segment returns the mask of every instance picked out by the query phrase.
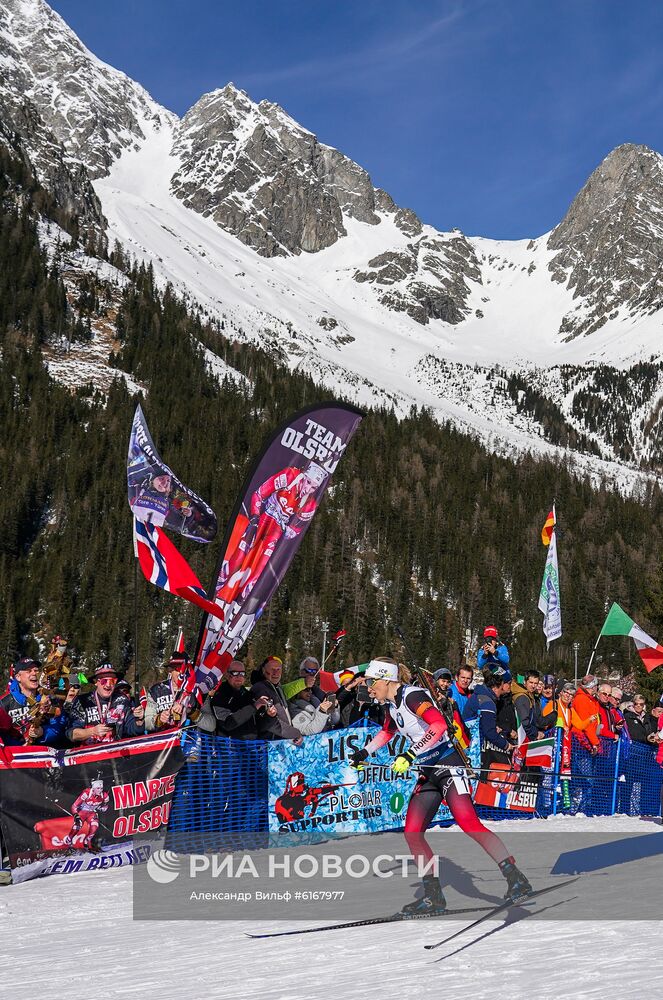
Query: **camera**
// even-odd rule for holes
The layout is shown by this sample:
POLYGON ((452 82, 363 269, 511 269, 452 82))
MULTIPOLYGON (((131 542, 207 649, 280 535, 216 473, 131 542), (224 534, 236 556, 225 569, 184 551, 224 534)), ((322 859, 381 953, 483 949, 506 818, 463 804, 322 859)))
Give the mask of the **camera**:
POLYGON ((357 689, 356 699, 358 703, 367 703, 371 701, 370 696, 367 687, 364 685, 360 685, 357 689))

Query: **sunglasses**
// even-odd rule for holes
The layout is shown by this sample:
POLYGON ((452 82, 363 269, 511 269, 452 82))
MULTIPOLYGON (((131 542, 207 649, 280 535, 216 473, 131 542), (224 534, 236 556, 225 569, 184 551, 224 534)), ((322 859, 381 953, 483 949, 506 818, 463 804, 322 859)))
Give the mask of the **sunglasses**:
POLYGON ((103 686, 113 686, 117 683, 115 678, 99 678, 99 683, 103 686))
POLYGON ((318 669, 314 668, 304 668, 303 673, 307 674, 308 675, 315 675, 318 673, 318 669))
POLYGON ((240 671, 234 670, 236 671, 228 671, 228 676, 233 677, 244 677, 246 676, 245 671, 240 671))

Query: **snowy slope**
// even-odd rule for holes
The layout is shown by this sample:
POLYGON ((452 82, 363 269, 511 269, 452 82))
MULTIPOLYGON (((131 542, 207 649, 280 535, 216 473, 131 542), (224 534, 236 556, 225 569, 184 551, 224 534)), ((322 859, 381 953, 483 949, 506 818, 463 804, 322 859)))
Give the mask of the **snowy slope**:
POLYGON ((22 136, 33 160, 51 164, 39 175, 68 201, 72 181, 57 161, 57 143, 65 161, 93 182, 108 224, 109 241, 117 240, 138 259, 152 262, 157 276, 197 302, 213 317, 225 319, 231 335, 261 343, 287 362, 361 403, 383 403, 406 413, 413 402, 431 408, 437 416, 479 436, 492 450, 517 455, 526 451, 559 456, 563 450, 551 441, 571 441, 579 471, 615 479, 625 490, 641 479, 640 462, 663 467, 663 377, 632 405, 619 398, 620 418, 608 432, 594 426, 586 396, 581 406, 575 390, 594 390, 593 373, 606 364, 625 371, 644 359, 663 360, 663 293, 660 268, 663 246, 663 156, 642 146, 620 145, 597 167, 556 229, 533 240, 497 241, 434 230, 373 186, 368 173, 266 100, 257 104, 231 84, 203 96, 181 120, 155 102, 140 85, 97 59, 43 0, 6 0, 0 11, 0 109, 22 136), (514 373, 540 394, 560 434, 498 386, 514 373), (587 381, 568 386, 567 365, 586 369, 587 381))
MULTIPOLYGON (((213 317, 224 318, 231 328, 267 347, 276 348, 291 365, 304 370, 360 404, 392 404, 403 413, 414 403, 430 407, 438 416, 480 436, 495 451, 518 454, 531 449, 543 454, 559 455, 559 449, 545 441, 531 420, 517 418, 513 405, 504 400, 493 402, 485 390, 486 370, 500 363, 517 369, 579 360, 577 343, 557 344, 553 320, 538 325, 541 340, 527 334, 540 316, 552 317, 555 302, 560 311, 569 308, 570 292, 547 277, 546 266, 551 254, 540 240, 529 251, 525 241, 512 244, 472 241, 489 268, 486 288, 477 285, 472 293, 478 307, 489 294, 493 319, 470 320, 454 327, 436 320, 424 326, 403 312, 394 313, 377 303, 371 287, 353 280, 355 271, 387 248, 404 247, 409 239, 386 214, 378 227, 346 218, 347 237, 316 254, 265 259, 177 199, 170 190, 170 180, 180 163, 171 153, 171 138, 166 128, 153 129, 141 148, 127 151, 95 185, 109 223, 110 241, 117 240, 140 260, 151 261, 158 276, 201 304, 213 317), (442 385, 435 383, 435 361, 451 359, 456 367, 442 385), (518 316, 507 319, 514 302, 518 302, 518 316), (528 273, 533 260, 537 269, 528 273)), ((576 454, 577 471, 608 476, 627 489, 639 476, 622 465, 576 454)))
MULTIPOLYGON (((173 1000, 220 998, 224 1000, 351 1000, 376 995, 410 1000, 442 995, 446 1000, 489 1000, 506 995, 511 1000, 603 1000, 607 997, 633 1000, 660 995, 663 985, 659 921, 628 921, 520 920, 506 925, 496 919, 445 951, 427 954, 421 946, 463 927, 460 919, 400 924, 268 941, 250 941, 243 931, 285 929, 293 923, 189 922, 132 921, 130 870, 123 869, 38 880, 0 889, 0 911, 5 931, 0 959, 0 977, 5 995, 13 1000, 31 1000, 42 995, 50 1000, 66 1000, 84 989, 99 998, 139 998, 157 996, 173 1000), (450 954, 442 963, 433 963, 438 954, 450 954)), ((516 821, 494 825, 503 830, 554 828, 572 844, 577 833, 603 829, 613 833, 642 832, 643 824, 633 819, 591 820, 561 817, 554 821, 516 821)), ((607 880, 601 872, 583 877, 600 887, 607 880)), ((482 879, 492 874, 485 864, 474 867, 482 879)))

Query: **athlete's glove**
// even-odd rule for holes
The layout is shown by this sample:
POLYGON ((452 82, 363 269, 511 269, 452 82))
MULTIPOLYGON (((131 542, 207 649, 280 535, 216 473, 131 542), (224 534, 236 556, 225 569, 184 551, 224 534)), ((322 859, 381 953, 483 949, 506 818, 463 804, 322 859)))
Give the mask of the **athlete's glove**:
POLYGON ((368 751, 366 749, 362 749, 353 752, 349 757, 349 762, 351 767, 358 771, 364 770, 365 762, 369 755, 368 751))
POLYGON ((394 761, 392 765, 392 771, 396 774, 404 774, 408 771, 416 756, 412 751, 406 751, 406 752, 398 756, 394 761))

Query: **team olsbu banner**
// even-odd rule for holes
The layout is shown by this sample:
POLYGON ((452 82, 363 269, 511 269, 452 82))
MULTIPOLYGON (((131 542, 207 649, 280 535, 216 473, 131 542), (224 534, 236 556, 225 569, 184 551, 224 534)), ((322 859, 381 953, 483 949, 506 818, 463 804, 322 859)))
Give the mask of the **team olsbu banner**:
POLYGON ((217 518, 210 506, 196 494, 182 483, 160 457, 149 432, 142 409, 138 404, 133 421, 127 463, 128 500, 134 517, 141 522, 166 528, 198 542, 211 542, 217 534, 217 518))
POLYGON ((0 827, 15 882, 51 874, 65 874, 121 866, 147 860, 144 848, 133 849, 132 835, 166 829, 177 775, 184 759, 180 746, 181 732, 175 731, 68 751, 59 751, 44 747, 0 747, 0 827))
POLYGON ((313 406, 297 413, 281 426, 268 442, 250 472, 230 521, 214 583, 207 595, 223 609, 223 621, 208 614, 203 621, 196 655, 197 681, 202 691, 211 690, 220 679, 220 665, 234 655, 247 638, 285 574, 312 520, 334 472, 363 416, 361 411, 349 405, 330 402, 313 406))

